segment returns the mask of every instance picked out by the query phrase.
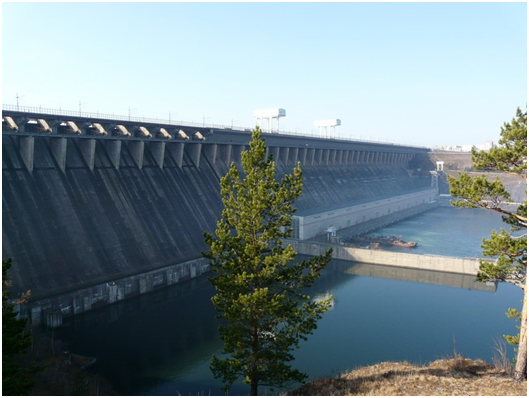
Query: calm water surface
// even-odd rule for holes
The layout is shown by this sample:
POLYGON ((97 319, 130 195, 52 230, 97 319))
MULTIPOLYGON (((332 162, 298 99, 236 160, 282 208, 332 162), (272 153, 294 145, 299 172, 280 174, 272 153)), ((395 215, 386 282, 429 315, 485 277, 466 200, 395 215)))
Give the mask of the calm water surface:
MULTIPOLYGON (((455 349, 464 356, 492 361, 494 342, 504 334, 516 334, 515 322, 504 315, 508 307, 521 308, 522 291, 518 288, 503 282, 492 288, 474 282, 471 277, 333 261, 309 294, 315 296, 332 293, 336 304, 322 319, 317 330, 296 352, 294 365, 312 377, 336 374, 356 367, 383 361, 406 361, 422 363, 449 356, 455 349)), ((188 282, 71 318, 57 334, 76 353, 97 357, 98 362, 93 370, 107 378, 121 395, 194 395, 201 394, 222 395, 219 382, 212 377, 209 367, 211 355, 220 353, 222 345, 217 336, 217 321, 210 300, 213 290, 205 277, 188 282)), ((418 240, 420 245, 413 252, 472 257, 480 255, 481 238, 503 225, 498 215, 479 210, 439 208, 378 231, 383 234, 402 235, 404 240, 418 240)), ((248 387, 241 383, 231 390, 232 395, 248 395, 248 387)))

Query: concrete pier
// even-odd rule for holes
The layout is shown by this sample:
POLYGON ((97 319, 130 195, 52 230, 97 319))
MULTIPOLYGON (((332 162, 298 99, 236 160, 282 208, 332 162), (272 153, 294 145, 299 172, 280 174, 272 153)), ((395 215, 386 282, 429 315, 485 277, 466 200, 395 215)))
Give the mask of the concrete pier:
POLYGON ((427 255, 420 255, 380 250, 375 250, 363 249, 313 241, 285 240, 285 245, 290 244, 297 253, 311 256, 324 254, 329 248, 333 249, 332 257, 337 259, 369 264, 388 265, 386 266, 409 268, 469 275, 477 275, 479 268, 479 259, 475 258, 459 258, 443 256, 427 255))

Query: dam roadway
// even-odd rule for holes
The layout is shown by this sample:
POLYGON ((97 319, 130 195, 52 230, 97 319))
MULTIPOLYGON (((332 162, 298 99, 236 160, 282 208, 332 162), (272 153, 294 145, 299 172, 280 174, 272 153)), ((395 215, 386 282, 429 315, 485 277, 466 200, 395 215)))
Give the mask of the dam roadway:
MULTIPOLYGON (((19 310, 36 324, 61 325, 62 318, 198 276, 208 271, 208 264, 200 255, 206 248, 203 239, 203 231, 213 232, 222 209, 218 183, 233 161, 240 168, 240 153, 247 148, 252 132, 212 126, 182 125, 175 123, 86 115, 4 107, 2 127, 3 171, 2 191, 3 207, 3 259, 13 258, 13 267, 8 274, 13 282, 13 299, 26 290, 31 290, 31 300, 19 310)), ((336 216, 349 228, 371 222, 398 219, 431 208, 436 202, 437 188, 433 187, 429 170, 425 170, 429 150, 422 147, 266 133, 265 138, 269 153, 274 158, 278 177, 290 172, 297 161, 301 162, 304 179, 303 193, 297 203, 297 233, 307 239, 338 223, 336 216)))

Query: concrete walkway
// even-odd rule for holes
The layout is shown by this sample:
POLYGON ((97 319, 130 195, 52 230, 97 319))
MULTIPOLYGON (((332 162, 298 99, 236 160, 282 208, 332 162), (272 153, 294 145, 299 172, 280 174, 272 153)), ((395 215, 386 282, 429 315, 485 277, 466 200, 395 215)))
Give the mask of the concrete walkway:
POLYGON ((357 248, 317 241, 307 241, 289 240, 284 243, 286 245, 291 244, 293 248, 297 253, 311 256, 324 254, 329 248, 333 249, 332 258, 356 262, 391 266, 429 270, 433 271, 454 273, 470 275, 477 275, 479 268, 479 260, 472 258, 459 258, 443 256, 403 253, 393 252, 381 250, 374 250, 357 248))

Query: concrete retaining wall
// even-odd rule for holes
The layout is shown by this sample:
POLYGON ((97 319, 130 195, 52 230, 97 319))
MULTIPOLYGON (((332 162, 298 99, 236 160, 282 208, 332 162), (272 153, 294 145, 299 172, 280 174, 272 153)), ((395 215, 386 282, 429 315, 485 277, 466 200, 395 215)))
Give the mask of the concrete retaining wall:
POLYGON ((471 275, 477 275, 479 268, 479 259, 446 257, 445 256, 423 255, 376 250, 362 249, 311 241, 309 242, 289 240, 284 244, 291 244, 295 251, 300 254, 313 256, 324 254, 329 248, 333 249, 332 257, 338 259, 364 263, 429 270, 433 271, 455 273, 471 275))
POLYGON ((45 324, 51 327, 62 326, 62 318, 84 312, 104 305, 118 302, 127 298, 150 292, 155 290, 197 277, 209 271, 209 262, 203 258, 194 260, 148 272, 89 287, 74 292, 35 301, 28 306, 18 306, 17 310, 24 316, 29 316, 33 324, 45 324))
POLYGON ((303 240, 310 239, 318 235, 325 234, 329 227, 333 227, 339 230, 346 228, 350 228, 368 222, 372 220, 383 219, 389 216, 435 202, 438 196, 436 187, 406 194, 377 199, 372 201, 363 201, 359 203, 336 205, 330 208, 316 209, 308 211, 296 213, 297 222, 293 237, 303 240))

